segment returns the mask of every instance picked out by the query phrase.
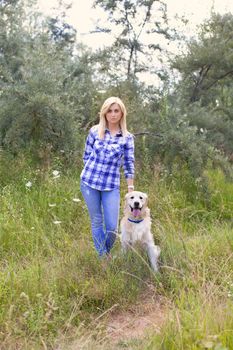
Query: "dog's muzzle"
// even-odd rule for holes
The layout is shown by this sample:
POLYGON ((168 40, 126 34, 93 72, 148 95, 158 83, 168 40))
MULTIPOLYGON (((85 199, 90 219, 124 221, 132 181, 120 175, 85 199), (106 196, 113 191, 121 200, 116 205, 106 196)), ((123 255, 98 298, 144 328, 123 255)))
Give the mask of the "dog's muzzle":
POLYGON ((138 202, 134 202, 134 206, 132 208, 130 205, 131 210, 131 214, 132 213, 134 217, 136 217, 140 216, 142 207, 140 209, 140 203, 138 202))

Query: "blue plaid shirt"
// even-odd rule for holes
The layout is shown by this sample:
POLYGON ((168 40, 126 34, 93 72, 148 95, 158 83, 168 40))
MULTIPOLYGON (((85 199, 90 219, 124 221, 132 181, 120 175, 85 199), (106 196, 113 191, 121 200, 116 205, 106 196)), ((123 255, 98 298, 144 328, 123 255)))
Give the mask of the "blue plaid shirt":
POLYGON ((111 190, 120 187, 120 169, 123 164, 125 178, 134 178, 134 136, 129 133, 124 138, 121 132, 111 137, 110 131, 106 128, 105 135, 103 140, 98 137, 98 131, 96 127, 92 127, 87 138, 83 158, 85 166, 80 176, 82 181, 87 185, 95 189, 103 191, 111 190))

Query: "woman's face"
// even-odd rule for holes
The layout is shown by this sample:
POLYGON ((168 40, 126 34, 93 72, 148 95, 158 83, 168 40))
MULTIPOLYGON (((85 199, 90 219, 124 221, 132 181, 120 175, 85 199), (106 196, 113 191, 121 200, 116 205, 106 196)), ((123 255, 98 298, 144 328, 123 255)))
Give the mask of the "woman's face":
POLYGON ((123 115, 120 107, 117 103, 113 103, 108 110, 105 116, 109 126, 111 125, 112 126, 119 125, 120 119, 121 121, 122 115, 123 115))

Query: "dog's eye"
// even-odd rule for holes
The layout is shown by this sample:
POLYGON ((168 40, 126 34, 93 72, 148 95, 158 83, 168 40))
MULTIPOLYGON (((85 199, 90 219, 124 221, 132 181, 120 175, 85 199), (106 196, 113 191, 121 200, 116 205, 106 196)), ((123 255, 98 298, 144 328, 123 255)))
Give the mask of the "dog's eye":
POLYGON ((134 199, 134 196, 131 196, 130 199, 134 199))
POLYGON ((144 198, 140 196, 139 198, 142 200, 144 198))

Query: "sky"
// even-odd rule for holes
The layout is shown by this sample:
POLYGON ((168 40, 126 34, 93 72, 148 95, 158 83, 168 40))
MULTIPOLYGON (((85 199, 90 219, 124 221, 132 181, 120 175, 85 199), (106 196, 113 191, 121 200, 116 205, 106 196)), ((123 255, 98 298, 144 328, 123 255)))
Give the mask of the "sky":
MULTIPOLYGON (((95 34, 91 35, 87 33, 94 28, 97 18, 99 18, 102 24, 106 19, 106 14, 100 9, 96 10, 92 9, 93 0, 73 0, 72 3, 72 7, 67 13, 67 18, 70 24, 74 26, 77 30, 77 37, 78 41, 83 41, 87 45, 94 49, 101 48, 106 45, 110 44, 112 39, 106 34, 95 34)), ((196 25, 200 24, 204 19, 209 17, 212 10, 219 13, 233 12, 233 0, 165 0, 167 7, 169 17, 173 17, 177 14, 180 16, 184 16, 190 20, 189 26, 186 28, 187 32, 193 33, 196 25)), ((57 5, 57 0, 39 0, 39 9, 46 14, 57 13, 52 9, 57 5)), ((71 0, 66 0, 68 4, 71 0)))

